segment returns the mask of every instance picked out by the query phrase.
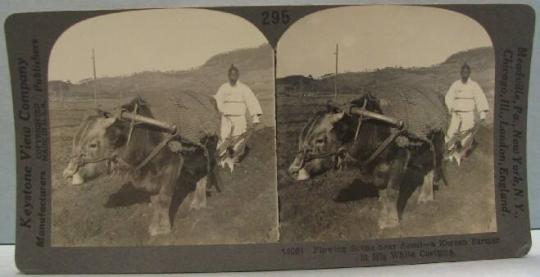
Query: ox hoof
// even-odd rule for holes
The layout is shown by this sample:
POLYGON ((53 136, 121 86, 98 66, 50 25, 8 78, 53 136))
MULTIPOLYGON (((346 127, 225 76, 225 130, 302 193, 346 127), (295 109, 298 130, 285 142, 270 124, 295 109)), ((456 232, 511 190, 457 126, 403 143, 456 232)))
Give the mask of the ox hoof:
POLYGON ((293 179, 295 179, 297 181, 302 181, 310 179, 310 174, 303 168, 301 169, 295 173, 292 174, 293 179))
POLYGON ((397 216, 393 217, 388 217, 388 216, 385 218, 380 218, 378 221, 378 225, 380 229, 384 229, 398 227, 399 225, 399 218, 398 220, 397 216))
POLYGON ((149 226, 149 233, 151 236, 155 236, 169 234, 171 231, 171 227, 169 223, 167 222, 163 222, 155 224, 154 223, 149 226))
POLYGON ((72 176, 71 185, 78 186, 78 185, 82 185, 84 183, 84 179, 78 174, 80 173, 77 173, 72 176))
POLYGON ((384 211, 379 215, 378 224, 378 225, 380 229, 384 229, 398 227, 399 225, 399 218, 397 212, 397 210, 393 211, 384 211))
POLYGON ((420 194, 417 200, 417 204, 422 204, 430 202, 434 200, 433 195, 424 195, 420 194))
POLYGON ((190 206, 190 209, 197 210, 202 209, 206 207, 206 201, 202 202, 204 201, 193 201, 190 206))

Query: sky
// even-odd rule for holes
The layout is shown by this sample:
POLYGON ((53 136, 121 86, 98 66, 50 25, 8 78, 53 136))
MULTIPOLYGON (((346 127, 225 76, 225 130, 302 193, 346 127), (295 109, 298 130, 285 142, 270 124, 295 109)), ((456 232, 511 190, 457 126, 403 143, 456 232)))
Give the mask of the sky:
POLYGON ((294 23, 279 40, 277 52, 277 76, 280 77, 297 74, 318 76, 335 72, 335 46, 339 43, 339 72, 348 72, 369 71, 379 68, 399 66, 404 67, 421 67, 434 65, 442 62, 451 55, 457 52, 479 47, 492 46, 491 40, 482 26, 472 19, 459 13, 431 7, 399 6, 364 6, 362 7, 343 7, 326 10, 309 15, 294 23))
POLYGON ((75 83, 83 79, 92 77, 92 49, 95 49, 97 77, 123 76, 142 71, 157 70, 161 71, 190 69, 201 65, 214 55, 236 49, 257 47, 267 42, 263 35, 251 23, 237 16, 221 12, 195 9, 163 9, 159 10, 130 11, 96 17, 77 23, 64 32, 56 42, 50 55, 49 72, 49 80, 68 80, 75 83))

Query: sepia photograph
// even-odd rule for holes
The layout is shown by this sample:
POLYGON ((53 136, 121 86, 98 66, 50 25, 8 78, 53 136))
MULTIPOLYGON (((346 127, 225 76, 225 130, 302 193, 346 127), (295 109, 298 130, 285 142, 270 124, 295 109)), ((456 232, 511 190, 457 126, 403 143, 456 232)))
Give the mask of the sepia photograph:
POLYGON ((486 233, 497 232, 495 197, 493 143, 493 114, 495 79, 495 60, 492 42, 486 30, 474 20, 460 13, 433 7, 395 6, 357 6, 333 8, 307 15, 296 22, 281 37, 277 48, 276 81, 278 161, 278 191, 280 203, 280 238, 282 242, 358 240, 486 233))
POLYGON ((8 272, 30 274, 202 273, 304 270, 341 269, 356 274, 352 267, 394 266, 396 273, 415 264, 441 263, 439 272, 457 272, 446 264, 473 262, 481 271, 496 258, 510 261, 490 271, 498 272, 502 266, 527 272, 537 253, 533 203, 534 189, 527 181, 530 164, 522 162, 531 155, 530 116, 534 117, 535 89, 534 35, 536 6, 527 4, 496 4, 488 4, 359 4, 353 5, 283 4, 153 7, 151 3, 67 7, 15 8, 5 13, 4 24, 8 97, 6 119, 14 132, 12 153, 4 156, 14 158, 13 179, 6 195, 15 223, 13 245, 6 245, 8 272))
POLYGON ((275 128, 274 69, 274 52, 262 33, 248 21, 232 14, 209 10, 185 8, 126 11, 89 18, 70 27, 56 41, 50 55, 48 74, 52 187, 51 246, 120 246, 236 244, 277 242, 279 238, 275 128))

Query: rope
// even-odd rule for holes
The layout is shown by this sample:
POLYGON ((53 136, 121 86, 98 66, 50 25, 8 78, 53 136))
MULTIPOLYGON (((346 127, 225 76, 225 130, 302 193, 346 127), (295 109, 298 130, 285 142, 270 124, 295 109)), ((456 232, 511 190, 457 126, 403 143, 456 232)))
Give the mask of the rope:
POLYGON ((175 135, 169 135, 164 139, 148 154, 144 160, 135 167, 135 171, 138 171, 148 164, 173 138, 177 137, 176 133, 175 135))
POLYGON ((366 165, 367 165, 377 158, 381 153, 383 151, 400 135, 404 132, 400 130, 400 131, 395 132, 386 138, 377 148, 370 156, 368 159, 361 163, 365 166, 366 165))

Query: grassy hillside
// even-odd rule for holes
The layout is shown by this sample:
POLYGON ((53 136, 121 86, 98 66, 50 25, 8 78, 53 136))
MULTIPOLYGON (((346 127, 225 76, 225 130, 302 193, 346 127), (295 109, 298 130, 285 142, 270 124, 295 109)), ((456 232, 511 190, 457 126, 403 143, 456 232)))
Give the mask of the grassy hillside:
MULTIPOLYGON (((442 95, 445 94, 451 83, 459 78, 459 73, 461 65, 466 62, 471 66, 472 72, 471 78, 477 81, 482 87, 492 101, 494 86, 494 54, 492 48, 487 47, 468 50, 451 55, 447 60, 440 64, 429 67, 419 68, 385 68, 370 72, 360 72, 342 73, 338 75, 338 91, 342 94, 357 94, 367 90, 376 93, 377 88, 388 86, 413 86, 427 92, 434 92, 442 95)), ((293 96, 295 94, 305 94, 312 95, 333 93, 334 81, 334 77, 331 76, 319 79, 301 78, 298 76, 293 76, 296 78, 285 77, 277 80, 278 94, 293 96)))
MULTIPOLYGON (((230 52, 218 54, 212 57, 202 66, 190 70, 162 72, 158 71, 148 71, 137 73, 127 76, 105 77, 96 79, 97 96, 101 98, 116 98, 121 95, 125 96, 138 94, 143 95, 149 94, 153 95, 165 92, 180 90, 188 90, 209 95, 214 94, 219 86, 227 80, 227 69, 233 63, 241 70, 241 80, 251 86, 255 92, 261 94, 273 86, 273 52, 270 46, 264 45, 257 48, 235 50, 230 52)), ((75 97, 80 98, 93 97, 94 80, 88 79, 82 81, 78 84, 67 85, 67 89, 59 89, 58 81, 51 80, 50 83, 55 85, 51 87, 53 96, 75 97)))
POLYGON ((240 49, 225 53, 221 53, 212 57, 201 66, 190 70, 161 72, 162 71, 150 71, 137 73, 127 76, 105 77, 99 78, 95 81, 91 79, 84 80, 77 84, 73 84, 53 80, 49 81, 50 94, 52 102, 64 102, 89 100, 93 99, 95 87, 99 104, 107 108, 112 103, 116 103, 127 100, 138 95, 146 99, 164 99, 169 94, 185 91, 211 96, 215 94, 221 84, 227 82, 227 70, 231 64, 235 64, 240 70, 240 80, 248 85, 254 92, 261 103, 265 116, 262 121, 267 126, 274 126, 274 83, 273 50, 268 44, 256 48, 240 49))

